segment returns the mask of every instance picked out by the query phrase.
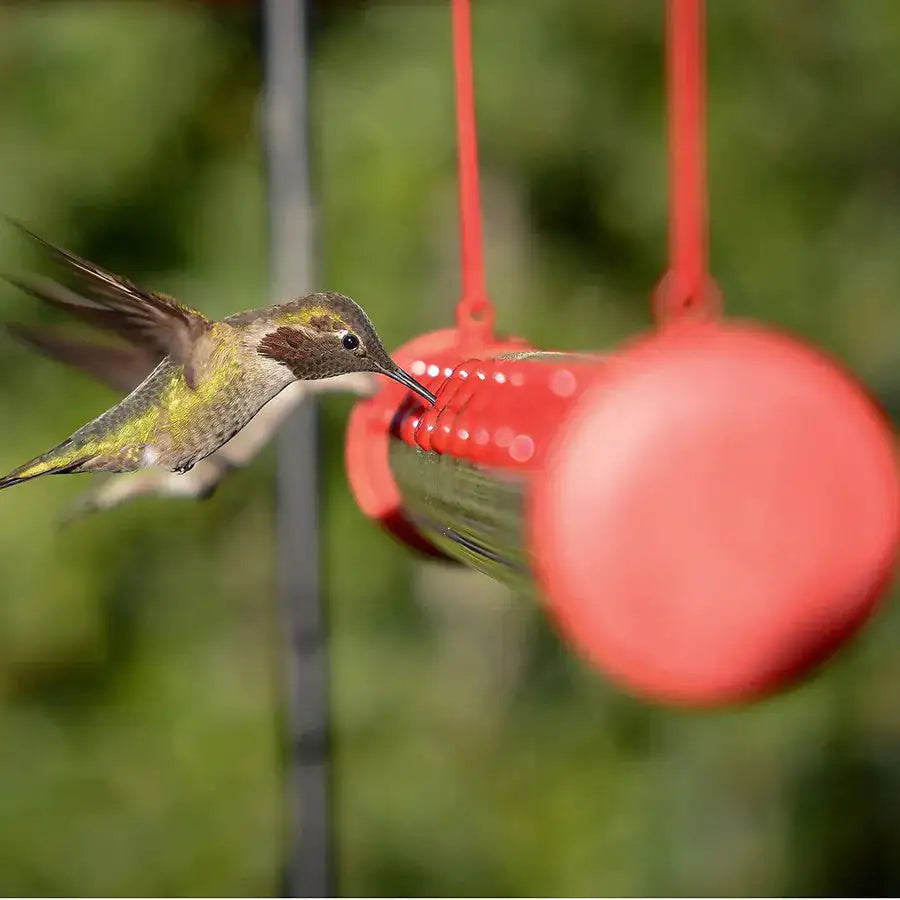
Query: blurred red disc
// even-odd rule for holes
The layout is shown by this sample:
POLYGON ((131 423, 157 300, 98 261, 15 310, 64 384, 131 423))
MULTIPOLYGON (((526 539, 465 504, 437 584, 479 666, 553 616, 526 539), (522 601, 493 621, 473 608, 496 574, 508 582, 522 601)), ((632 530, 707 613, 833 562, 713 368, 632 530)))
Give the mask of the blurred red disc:
POLYGON ((890 577, 900 544, 900 482, 894 438, 876 407, 850 377, 821 355, 787 337, 750 326, 682 325, 638 342, 611 360, 609 377, 583 397, 556 437, 544 478, 536 479, 529 518, 537 574, 564 634, 599 667, 630 688, 655 699, 696 705, 728 703, 761 695, 793 681, 842 643, 865 620, 890 577))

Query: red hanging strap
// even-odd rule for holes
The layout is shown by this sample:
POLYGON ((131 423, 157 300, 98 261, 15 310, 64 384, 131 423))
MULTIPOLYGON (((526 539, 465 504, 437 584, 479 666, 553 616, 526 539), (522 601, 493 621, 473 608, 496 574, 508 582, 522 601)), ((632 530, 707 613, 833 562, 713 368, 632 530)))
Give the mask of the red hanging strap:
POLYGON ((712 318, 721 306, 719 292, 708 271, 707 197, 705 142, 705 31, 704 0, 666 0, 667 83, 669 160, 669 269, 657 288, 654 303, 657 320, 661 323, 687 318, 712 318))
POLYGON ((461 343, 468 345, 490 340, 493 335, 494 309, 486 290, 481 219, 471 45, 470 0, 452 0, 453 45, 456 91, 458 150, 462 294, 457 306, 457 322, 461 343))

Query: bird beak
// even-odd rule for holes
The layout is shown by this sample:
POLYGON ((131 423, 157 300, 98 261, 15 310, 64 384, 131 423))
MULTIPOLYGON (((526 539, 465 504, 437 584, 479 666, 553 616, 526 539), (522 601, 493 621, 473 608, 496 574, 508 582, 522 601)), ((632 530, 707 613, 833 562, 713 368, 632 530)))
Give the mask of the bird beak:
POLYGON ((436 397, 410 375, 402 369, 398 368, 385 374, 392 379, 403 385, 427 401, 429 404, 434 405, 436 401, 436 397))

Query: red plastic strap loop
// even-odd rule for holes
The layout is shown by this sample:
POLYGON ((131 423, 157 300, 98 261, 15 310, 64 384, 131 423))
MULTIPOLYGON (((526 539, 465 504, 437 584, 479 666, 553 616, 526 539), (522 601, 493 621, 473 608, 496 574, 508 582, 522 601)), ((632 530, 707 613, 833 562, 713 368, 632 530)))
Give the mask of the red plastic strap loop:
POLYGON ((666 0, 666 21, 669 169, 669 269, 656 291, 655 310, 658 321, 665 322, 685 318, 711 318, 720 308, 720 295, 708 272, 707 196, 705 142, 705 29, 704 0, 666 0))
POLYGON ((451 0, 452 10, 458 144, 459 190, 462 292, 457 307, 457 324, 462 344, 468 346, 488 341, 493 337, 494 309, 486 290, 481 219, 471 43, 470 0, 451 0))

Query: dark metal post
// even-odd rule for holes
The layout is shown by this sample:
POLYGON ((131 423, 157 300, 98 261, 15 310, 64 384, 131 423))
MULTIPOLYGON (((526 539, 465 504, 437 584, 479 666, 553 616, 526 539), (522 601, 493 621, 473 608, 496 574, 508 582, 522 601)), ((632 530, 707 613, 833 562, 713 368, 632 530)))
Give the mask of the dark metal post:
MULTIPOLYGON (((286 896, 333 897, 330 822, 328 736, 328 668, 319 572, 317 429, 315 404, 308 399, 284 425, 278 442, 278 566, 281 624, 284 637, 286 795, 287 841, 282 891, 286 896)), ((268 167, 272 285, 277 300, 301 294, 313 288, 313 223, 308 154, 307 57, 307 10, 305 0, 264 0, 265 133, 268 167)))

